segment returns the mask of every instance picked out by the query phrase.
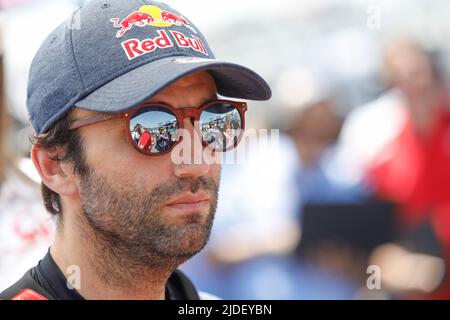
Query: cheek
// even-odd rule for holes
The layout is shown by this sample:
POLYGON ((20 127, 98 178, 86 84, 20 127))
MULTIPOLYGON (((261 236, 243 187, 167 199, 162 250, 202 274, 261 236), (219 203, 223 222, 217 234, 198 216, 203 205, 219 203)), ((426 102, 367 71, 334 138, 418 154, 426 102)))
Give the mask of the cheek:
POLYGON ((87 139, 85 137, 85 151, 88 164, 97 172, 112 171, 122 170, 122 168, 127 168, 131 159, 131 155, 132 147, 127 145, 127 138, 123 129, 112 131, 104 130, 86 131, 85 135, 87 139))
POLYGON ((167 179, 171 172, 171 162, 170 155, 164 155, 160 157, 150 157, 140 153, 130 144, 126 135, 125 130, 122 132, 111 132, 108 134, 98 134, 86 144, 86 154, 88 166, 97 173, 107 177, 110 181, 114 181, 116 186, 119 188, 129 185, 135 186, 138 184, 146 189, 150 189, 161 181, 167 179))
POLYGON ((215 179, 214 180, 217 184, 217 186, 219 186, 221 175, 221 165, 217 164, 213 164, 215 165, 211 165, 210 174, 211 178, 215 179))

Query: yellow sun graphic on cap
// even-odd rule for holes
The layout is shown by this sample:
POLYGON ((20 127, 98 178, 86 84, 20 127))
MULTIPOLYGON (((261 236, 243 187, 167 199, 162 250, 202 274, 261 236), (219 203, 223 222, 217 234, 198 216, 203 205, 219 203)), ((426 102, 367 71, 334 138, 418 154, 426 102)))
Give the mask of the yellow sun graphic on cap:
POLYGON ((162 10, 158 7, 150 5, 145 5, 141 7, 140 7, 138 11, 147 13, 151 15, 151 16, 156 20, 148 25, 159 27, 169 27, 173 25, 173 23, 165 21, 163 21, 161 14, 162 10))

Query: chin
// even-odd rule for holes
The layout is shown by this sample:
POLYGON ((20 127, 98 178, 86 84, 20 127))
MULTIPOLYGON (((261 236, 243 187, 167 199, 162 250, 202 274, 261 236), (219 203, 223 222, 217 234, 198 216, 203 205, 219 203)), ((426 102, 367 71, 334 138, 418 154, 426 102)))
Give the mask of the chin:
POLYGON ((178 245, 178 252, 184 255, 193 255, 197 253, 203 249, 209 240, 210 232, 205 230, 205 225, 195 224, 190 223, 184 228, 183 233, 179 238, 178 245))

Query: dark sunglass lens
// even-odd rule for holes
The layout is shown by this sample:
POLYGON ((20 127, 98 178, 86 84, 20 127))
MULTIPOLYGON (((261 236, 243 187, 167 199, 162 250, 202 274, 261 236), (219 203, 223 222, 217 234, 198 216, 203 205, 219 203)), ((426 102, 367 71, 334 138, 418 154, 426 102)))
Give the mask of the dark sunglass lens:
POLYGON ((175 144, 177 139, 176 135, 178 127, 178 123, 176 117, 167 109, 163 107, 150 107, 148 108, 144 108, 135 113, 130 120, 130 129, 132 142, 141 150, 146 153, 155 154, 161 153, 170 149, 175 144))

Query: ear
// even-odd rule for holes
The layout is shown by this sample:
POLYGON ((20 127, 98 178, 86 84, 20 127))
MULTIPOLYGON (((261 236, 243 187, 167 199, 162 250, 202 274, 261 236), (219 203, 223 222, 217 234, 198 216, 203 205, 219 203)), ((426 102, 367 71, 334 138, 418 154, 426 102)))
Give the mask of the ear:
POLYGON ((37 143, 32 145, 31 153, 31 157, 35 167, 37 170, 43 182, 48 188, 61 195, 68 196, 78 195, 78 188, 73 174, 68 170, 67 166, 63 166, 60 160, 54 160, 58 155, 62 153, 62 149, 58 148, 46 149, 42 147, 37 143))

